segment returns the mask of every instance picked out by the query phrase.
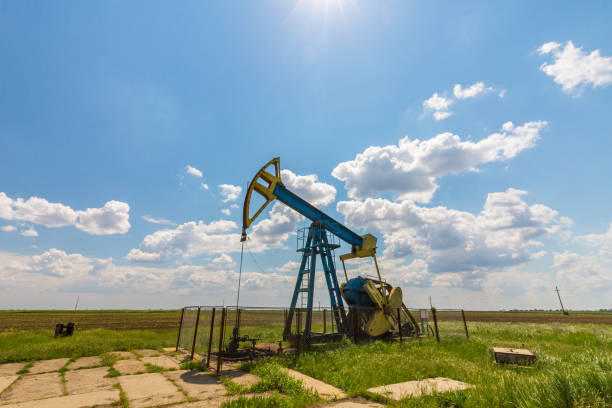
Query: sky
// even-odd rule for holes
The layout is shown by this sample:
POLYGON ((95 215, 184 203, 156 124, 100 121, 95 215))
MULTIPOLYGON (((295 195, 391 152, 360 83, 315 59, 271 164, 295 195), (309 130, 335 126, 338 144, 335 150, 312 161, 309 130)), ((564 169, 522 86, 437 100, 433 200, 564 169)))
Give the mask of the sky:
MULTIPOLYGON (((333 0, 265 1, 254 2, 74 1, 0 1, 0 309, 71 309, 79 296, 79 308, 176 308, 188 305, 234 304, 240 267, 242 211, 245 189, 257 170, 273 157, 280 157, 283 182, 288 188, 360 234, 371 233, 378 238, 378 259, 384 279, 402 287, 406 306, 446 308, 491 309, 559 308, 554 287, 558 286, 568 309, 612 308, 612 160, 612 47, 611 2, 528 2, 436 2, 333 0)), ((297 274, 296 230, 309 224, 297 213, 276 201, 249 227, 242 268, 241 306, 288 306, 297 274)), ((371 261, 350 261, 348 277, 375 274, 371 261)), ((318 278, 314 304, 330 304, 322 279, 318 278)))

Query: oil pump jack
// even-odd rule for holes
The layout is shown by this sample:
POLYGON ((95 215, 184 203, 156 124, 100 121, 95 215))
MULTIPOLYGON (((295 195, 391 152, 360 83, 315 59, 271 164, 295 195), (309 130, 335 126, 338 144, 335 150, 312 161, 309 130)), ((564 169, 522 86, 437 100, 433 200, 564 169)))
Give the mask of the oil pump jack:
POLYGON ((243 207, 243 224, 241 242, 247 239, 247 229, 272 201, 277 200, 291 208, 311 221, 302 248, 297 249, 303 254, 284 329, 284 339, 291 337, 291 329, 299 293, 307 295, 306 314, 303 336, 308 337, 326 337, 312 332, 312 321, 316 260, 318 255, 322 266, 330 298, 332 317, 339 334, 353 334, 355 325, 361 334, 376 338, 401 329, 404 334, 418 334, 419 327, 415 319, 403 303, 401 288, 391 286, 382 279, 376 257, 376 237, 370 234, 359 235, 286 188, 282 182, 280 168, 280 161, 278 157, 271 160, 258 171, 248 186, 243 207), (368 258, 371 257, 375 266, 377 278, 362 277, 348 278, 345 261, 355 258, 368 258), (351 252, 340 256, 346 281, 339 285, 336 273, 333 251, 341 246, 332 237, 337 237, 351 246, 351 252), (251 214, 250 207, 254 191, 265 201, 251 214), (353 322, 355 310, 359 310, 357 326, 353 322), (349 307, 349 314, 345 311, 343 299, 349 307))

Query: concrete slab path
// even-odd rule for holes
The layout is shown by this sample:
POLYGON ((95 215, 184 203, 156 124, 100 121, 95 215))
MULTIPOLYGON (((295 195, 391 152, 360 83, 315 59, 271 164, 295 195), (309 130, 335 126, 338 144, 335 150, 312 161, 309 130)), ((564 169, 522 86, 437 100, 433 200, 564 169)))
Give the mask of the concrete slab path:
POLYGON ((248 387, 261 381, 260 377, 241 370, 235 369, 227 370, 222 371, 222 376, 227 377, 235 383, 244 387, 248 387))
POLYGON ((103 391, 58 397, 34 401, 23 402, 18 404, 14 404, 9 407, 13 408, 82 408, 95 406, 100 407, 104 406, 107 407, 120 400, 118 389, 112 389, 103 391))
POLYGON ((139 356, 146 357, 150 357, 159 356, 161 353, 159 351, 151 349, 141 349, 139 350, 134 350, 134 353, 138 354, 139 356))
POLYGON ((408 396, 412 396, 417 397, 426 394, 431 394, 434 392, 444 392, 464 390, 472 386, 471 385, 463 382, 441 377, 437 377, 416 381, 412 381, 376 387, 368 389, 369 392, 375 393, 397 401, 408 396))
POLYGON ((118 360, 113 366, 120 374, 124 375, 128 375, 147 372, 147 369, 143 362, 139 360, 118 360))
POLYGON ((99 391, 112 388, 113 384, 117 382, 115 378, 105 378, 109 371, 108 367, 101 367, 97 368, 85 369, 65 372, 66 389, 69 394, 74 394, 87 393, 99 391))
POLYGON ((13 403, 59 396, 63 395, 63 387, 59 373, 46 373, 48 374, 28 375, 24 375, 0 395, 0 404, 5 403, 13 403))
POLYGON ((120 359, 136 359, 137 357, 136 355, 130 352, 124 351, 117 351, 108 353, 109 354, 120 359))
POLYGON ((16 380, 20 377, 17 375, 13 375, 11 376, 1 376, 0 379, 0 394, 16 380))
POLYGON ((167 356, 159 356, 155 357, 144 357, 140 360, 145 364, 149 364, 167 369, 179 369, 179 364, 171 358, 167 356))
POLYGON ((160 373, 151 373, 134 376, 123 376, 117 377, 122 388, 126 394, 131 408, 138 408, 182 402, 185 398, 184 394, 179 391, 176 386, 172 383, 160 373))
POLYGON ((9 376, 17 374, 17 372, 21 370, 25 367, 26 363, 8 363, 4 364, 0 364, 0 376, 9 376))
POLYGON ((286 368, 282 369, 291 377, 298 380, 301 380, 304 388, 311 389, 315 391, 322 397, 328 399, 339 399, 346 398, 346 394, 340 389, 316 379, 308 376, 299 372, 286 368))
POLYGON ((98 356, 89 356, 87 357, 82 357, 69 364, 67 368, 71 370, 96 366, 102 365, 102 358, 98 356))
POLYGON ((164 375, 185 391, 189 397, 203 400, 218 399, 226 394, 226 389, 218 380, 214 375, 204 373, 197 370, 180 370, 174 371, 165 372, 164 375))
POLYGON ((69 359, 67 358, 59 358, 61 359, 42 360, 35 362, 31 368, 29 368, 29 373, 34 374, 49 372, 57 371, 65 366, 69 359))

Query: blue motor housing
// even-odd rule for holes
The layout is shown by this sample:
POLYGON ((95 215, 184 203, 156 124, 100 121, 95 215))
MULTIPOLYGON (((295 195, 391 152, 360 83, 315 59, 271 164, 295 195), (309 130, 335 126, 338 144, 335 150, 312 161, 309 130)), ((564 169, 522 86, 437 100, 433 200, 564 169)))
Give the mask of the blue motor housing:
POLYGON ((372 301, 366 292, 363 287, 366 283, 366 279, 360 276, 347 281, 344 285, 342 289, 343 294, 345 299, 349 306, 368 307, 375 307, 372 301))

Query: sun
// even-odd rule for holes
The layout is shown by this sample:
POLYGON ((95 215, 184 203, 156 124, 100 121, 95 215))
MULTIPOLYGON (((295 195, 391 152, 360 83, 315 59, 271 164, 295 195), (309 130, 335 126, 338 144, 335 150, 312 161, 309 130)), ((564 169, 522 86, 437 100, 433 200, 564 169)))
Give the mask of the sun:
POLYGON ((331 15, 338 15, 346 25, 346 13, 348 9, 359 9, 355 1, 356 0, 298 0, 296 4, 292 9, 290 13, 290 16, 300 12, 306 12, 312 15, 316 15, 323 16, 326 22, 331 15))

